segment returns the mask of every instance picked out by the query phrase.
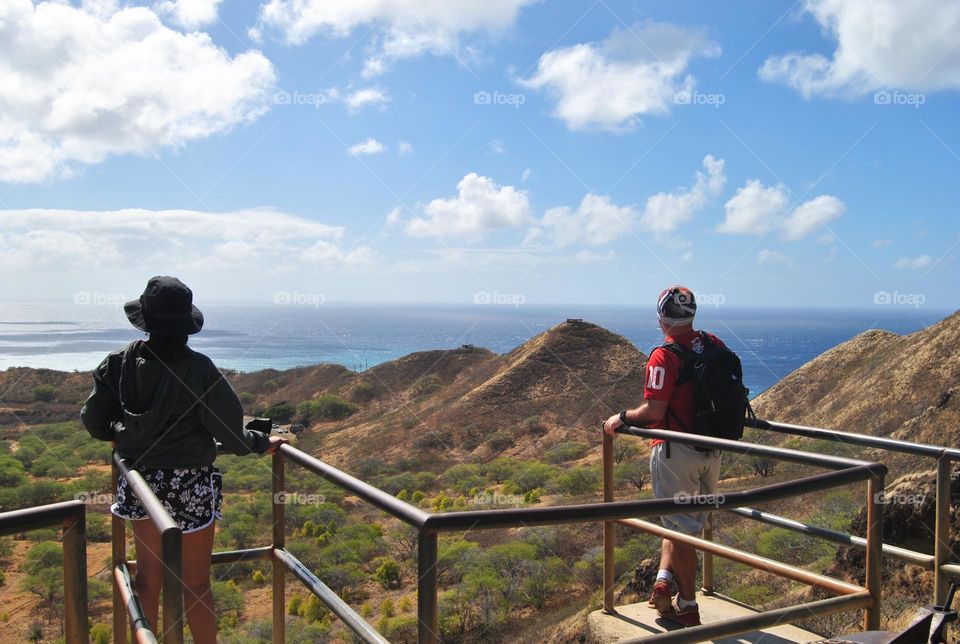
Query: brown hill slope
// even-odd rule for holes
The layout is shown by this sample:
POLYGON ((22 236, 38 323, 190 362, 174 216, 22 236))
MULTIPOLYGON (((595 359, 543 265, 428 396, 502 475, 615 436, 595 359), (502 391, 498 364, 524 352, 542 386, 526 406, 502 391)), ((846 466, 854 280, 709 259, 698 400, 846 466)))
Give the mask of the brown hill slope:
POLYGON ((956 445, 960 436, 960 402, 955 394, 960 382, 960 311, 923 330, 904 336, 877 330, 868 331, 826 352, 794 372, 758 397, 753 405, 759 415, 777 420, 944 445, 956 445))
POLYGON ((544 447, 565 440, 596 441, 599 422, 616 409, 637 404, 642 393, 642 370, 646 357, 627 340, 591 323, 568 322, 556 326, 502 356, 475 350, 447 351, 424 360, 419 353, 363 373, 365 381, 388 392, 368 414, 359 413, 346 420, 317 427, 323 438, 321 452, 335 462, 350 463, 373 455, 385 459, 410 457, 412 452, 458 462, 468 457, 483 460, 501 455, 535 458, 542 454, 544 447))

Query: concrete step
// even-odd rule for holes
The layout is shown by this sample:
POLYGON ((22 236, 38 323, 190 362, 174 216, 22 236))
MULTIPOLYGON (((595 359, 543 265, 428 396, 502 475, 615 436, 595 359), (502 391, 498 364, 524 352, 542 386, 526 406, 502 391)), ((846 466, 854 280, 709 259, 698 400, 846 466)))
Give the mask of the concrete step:
MULTIPOLYGON (((594 644, 606 644, 626 639, 632 639, 678 629, 683 627, 659 617, 656 611, 644 602, 616 607, 617 615, 608 615, 596 610, 588 616, 588 641, 594 644)), ((753 643, 772 644, 805 643, 821 641, 823 636, 786 624, 779 626, 709 641, 718 644, 732 644, 753 643)), ((702 623, 714 622, 754 614, 758 611, 719 595, 697 595, 702 623)))

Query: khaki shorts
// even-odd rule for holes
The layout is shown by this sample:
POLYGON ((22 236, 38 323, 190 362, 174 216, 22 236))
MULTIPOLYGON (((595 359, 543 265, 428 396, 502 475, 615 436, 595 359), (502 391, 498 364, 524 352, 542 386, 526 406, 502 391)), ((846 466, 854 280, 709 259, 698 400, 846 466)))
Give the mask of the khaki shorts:
MULTIPOLYGON (((719 451, 702 452, 691 446, 673 442, 669 447, 669 458, 666 457, 667 447, 664 443, 657 444, 651 452, 650 461, 651 478, 654 495, 657 499, 672 498, 682 504, 691 502, 692 497, 707 496, 717 500, 716 492, 720 469, 721 456, 719 451)), ((696 513, 661 515, 661 521, 666 528, 691 535, 700 534, 707 513, 696 513)))

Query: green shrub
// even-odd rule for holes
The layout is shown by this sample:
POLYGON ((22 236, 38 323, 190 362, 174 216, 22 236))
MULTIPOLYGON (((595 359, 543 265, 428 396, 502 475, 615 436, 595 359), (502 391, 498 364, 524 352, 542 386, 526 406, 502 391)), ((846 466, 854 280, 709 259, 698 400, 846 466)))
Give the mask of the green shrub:
POLYGON ((357 406, 334 394, 327 393, 311 400, 302 402, 297 406, 297 415, 305 422, 317 421, 326 421, 339 420, 348 417, 356 411, 357 406))
POLYGON ((442 384, 442 380, 438 374, 429 374, 418 379, 411 387, 414 396, 423 396, 434 392, 441 388, 442 384))
POLYGON ((584 442, 572 441, 558 443, 547 450, 544 455, 544 459, 550 463, 562 463, 576 460, 584 456, 589 449, 589 445, 584 442))
POLYGON ((546 426, 542 421, 541 417, 538 415, 527 417, 523 422, 522 426, 526 434, 541 435, 546 434, 547 428, 546 426))
POLYGON ((91 644, 110 644, 112 641, 112 628, 108 625, 103 623, 93 624, 89 634, 91 644))
POLYGON ((255 397, 252 393, 244 391, 239 394, 239 398, 242 404, 245 406, 253 404, 255 401, 255 397))
POLYGON ((290 615, 299 615, 299 611, 303 603, 303 598, 300 594, 294 593, 290 598, 287 609, 287 613, 290 615))
POLYGON ((508 432, 504 431, 498 431, 491 436, 487 441, 492 450, 496 452, 501 452, 515 445, 514 437, 508 432))
POLYGON ((371 384, 361 380, 352 386, 349 391, 349 396, 351 400, 358 402, 367 402, 373 399, 376 395, 376 388, 371 384))
POLYGON ((401 568, 399 563, 391 557, 384 557, 374 573, 374 579, 382 586, 387 589, 399 587, 401 582, 401 568))
POLYGON ((273 422, 280 423, 286 423, 290 422, 295 412, 295 409, 293 405, 287 402, 280 402, 264 409, 261 415, 271 419, 273 422))
POLYGON ((389 597, 383 600, 380 606, 380 611, 381 615, 387 618, 393 617, 395 614, 395 610, 393 601, 389 597))
POLYGON ((50 385, 38 385, 32 389, 33 399, 36 402, 48 402, 53 401, 56 397, 58 392, 57 388, 50 385))
POLYGON ((465 494, 473 487, 478 487, 483 485, 484 479, 479 475, 480 469, 479 465, 465 463, 456 465, 446 470, 442 476, 445 483, 460 493, 465 494))
POLYGON ((516 487, 520 492, 525 493, 537 488, 545 487, 548 482, 557 474, 556 468, 547 464, 538 462, 531 462, 523 464, 511 478, 508 482, 514 483, 516 487))

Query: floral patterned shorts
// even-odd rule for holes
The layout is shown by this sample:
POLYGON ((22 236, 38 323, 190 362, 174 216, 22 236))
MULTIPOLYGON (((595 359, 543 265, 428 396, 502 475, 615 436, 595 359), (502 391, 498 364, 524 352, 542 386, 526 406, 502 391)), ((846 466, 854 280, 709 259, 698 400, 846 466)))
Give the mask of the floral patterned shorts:
MULTIPOLYGON (((214 465, 192 468, 143 468, 138 470, 161 502, 184 533, 198 531, 211 525, 215 519, 221 519, 222 495, 222 475, 214 465)), ((125 478, 120 476, 116 494, 116 501, 110 508, 114 515, 124 519, 139 520, 148 518, 146 511, 133 493, 125 478)))

